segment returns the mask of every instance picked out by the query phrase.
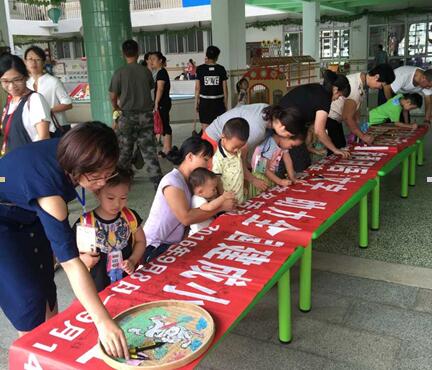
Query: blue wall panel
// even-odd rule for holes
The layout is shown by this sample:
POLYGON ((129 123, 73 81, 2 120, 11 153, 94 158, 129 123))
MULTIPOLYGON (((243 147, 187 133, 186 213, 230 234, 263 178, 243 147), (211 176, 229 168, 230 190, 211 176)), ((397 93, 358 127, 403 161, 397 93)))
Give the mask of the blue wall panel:
POLYGON ((183 3, 183 7, 188 7, 204 5, 209 5, 211 4, 211 0, 183 0, 182 3, 183 3))

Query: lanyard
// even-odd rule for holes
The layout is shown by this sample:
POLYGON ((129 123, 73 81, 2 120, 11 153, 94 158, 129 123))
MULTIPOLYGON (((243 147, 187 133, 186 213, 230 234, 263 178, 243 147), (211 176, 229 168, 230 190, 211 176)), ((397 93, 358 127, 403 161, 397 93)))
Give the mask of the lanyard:
POLYGON ((77 199, 80 203, 82 207, 83 212, 83 216, 85 216, 87 212, 86 211, 86 206, 85 189, 83 188, 81 188, 81 197, 79 194, 75 189, 77 199))
MULTIPOLYGON (((17 110, 18 106, 17 106, 15 110, 10 114, 9 113, 8 119, 5 126, 4 127, 4 137, 1 152, 2 157, 6 152, 8 138, 12 120, 15 112, 17 110)), ((5 117, 6 117, 9 110, 11 100, 10 99, 5 109, 5 117)), ((20 100, 18 103, 19 106, 20 102, 20 100)))

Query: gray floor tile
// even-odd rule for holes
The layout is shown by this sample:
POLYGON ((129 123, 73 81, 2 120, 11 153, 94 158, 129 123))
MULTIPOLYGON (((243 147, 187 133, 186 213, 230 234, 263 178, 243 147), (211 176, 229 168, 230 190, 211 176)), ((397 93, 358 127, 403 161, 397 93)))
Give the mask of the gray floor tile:
POLYGON ((366 330, 384 335, 407 340, 414 340, 425 344, 432 345, 432 315, 412 310, 404 310, 399 308, 371 303, 358 302, 354 304, 345 324, 353 328, 366 330))
POLYGON ((430 313, 432 314, 432 290, 424 289, 419 289, 419 290, 415 304, 414 309, 420 311, 430 313))
MULTIPOLYGON (((391 369, 400 345, 400 340, 371 333, 366 331, 353 329, 334 324, 309 319, 306 317, 294 320, 294 340, 290 345, 294 349, 316 354, 333 360, 345 362, 349 361, 357 366, 364 367, 371 369, 391 369)), ((272 339, 277 342, 277 335, 272 339)))
POLYGON ((329 292, 343 296, 354 297, 360 300, 383 303, 400 307, 404 307, 408 308, 413 307, 417 296, 418 289, 413 287, 406 286, 366 279, 351 277, 344 275, 325 272, 321 272, 315 275, 313 282, 314 291, 319 292, 329 292))
POLYGON ((320 369, 323 370, 369 370, 371 369, 367 366, 362 366, 358 364, 348 363, 350 362, 345 362, 330 360, 320 369))
POLYGON ((213 351, 202 361, 202 366, 220 370, 236 370, 251 369, 258 370, 263 369, 268 370, 291 369, 312 370, 319 369, 328 361, 324 358, 313 354, 293 350, 290 345, 278 345, 233 334, 231 334, 213 351))
POLYGON ((417 370, 423 369, 428 370, 432 369, 432 353, 430 349, 430 344, 426 344, 419 340, 404 340, 401 344, 401 350, 399 354, 399 358, 398 369, 417 370))

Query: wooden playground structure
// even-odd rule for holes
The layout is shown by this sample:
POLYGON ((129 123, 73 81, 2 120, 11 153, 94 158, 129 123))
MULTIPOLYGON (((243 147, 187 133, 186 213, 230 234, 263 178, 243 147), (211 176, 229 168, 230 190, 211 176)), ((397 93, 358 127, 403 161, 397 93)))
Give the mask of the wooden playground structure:
POLYGON ((251 67, 241 76, 249 81, 249 99, 248 104, 258 103, 277 104, 282 97, 292 88, 301 85, 319 81, 319 66, 313 58, 309 56, 291 56, 289 57, 253 57, 251 61, 251 67))

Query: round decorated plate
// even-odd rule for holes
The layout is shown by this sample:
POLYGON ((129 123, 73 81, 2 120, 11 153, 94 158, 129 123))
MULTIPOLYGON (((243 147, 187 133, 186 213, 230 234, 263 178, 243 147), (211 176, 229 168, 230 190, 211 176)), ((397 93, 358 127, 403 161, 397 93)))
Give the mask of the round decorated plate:
POLYGON ((147 303, 133 307, 121 313, 114 318, 125 333, 130 353, 130 360, 115 358, 108 355, 101 344, 99 344, 102 354, 102 359, 110 366, 119 370, 150 369, 164 370, 177 368, 185 365, 199 357, 208 347, 211 343, 214 335, 214 322, 210 314, 199 306, 185 302, 173 300, 166 300, 147 303))

